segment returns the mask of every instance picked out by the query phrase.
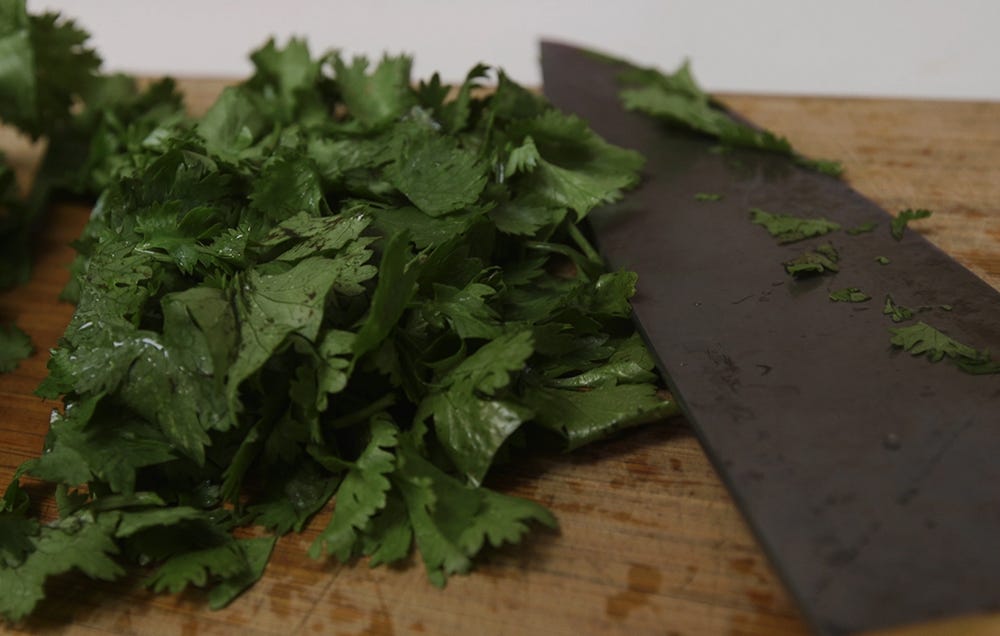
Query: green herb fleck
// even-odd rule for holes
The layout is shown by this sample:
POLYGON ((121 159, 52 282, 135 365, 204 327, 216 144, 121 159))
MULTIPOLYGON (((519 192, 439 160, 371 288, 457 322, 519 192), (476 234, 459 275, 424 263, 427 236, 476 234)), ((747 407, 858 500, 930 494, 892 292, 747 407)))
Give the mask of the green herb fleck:
POLYGON ((722 194, 714 193, 696 193, 694 197, 696 201, 703 202, 710 202, 719 201, 724 198, 722 194))
POLYGON ((840 271, 837 265, 840 256, 832 245, 828 243, 819 246, 814 250, 807 251, 795 258, 783 263, 787 273, 797 278, 829 273, 840 271))
POLYGON ((905 229, 910 221, 922 219, 932 216, 932 211, 925 209, 907 209, 899 212, 897 216, 892 219, 891 224, 891 234, 897 241, 902 239, 905 229))
POLYGON ((887 293, 883 309, 883 314, 890 316, 893 322, 901 322, 912 319, 914 315, 914 311, 907 307, 897 304, 891 296, 887 293))
POLYGON ((872 232, 878 225, 878 223, 874 221, 868 221, 847 229, 845 230, 848 235, 858 235, 872 232))
POLYGON ((875 261, 881 265, 887 265, 891 263, 891 261, 888 257, 884 256, 879 256, 875 258, 875 261))
POLYGON ((763 227, 781 243, 790 243, 829 233, 840 228, 839 224, 830 221, 824 218, 804 218, 781 214, 773 214, 757 208, 752 208, 750 212, 752 222, 763 227))
POLYGON ((856 303, 868 301, 872 297, 855 287, 848 287, 830 293, 829 296, 830 300, 836 302, 845 302, 856 303))

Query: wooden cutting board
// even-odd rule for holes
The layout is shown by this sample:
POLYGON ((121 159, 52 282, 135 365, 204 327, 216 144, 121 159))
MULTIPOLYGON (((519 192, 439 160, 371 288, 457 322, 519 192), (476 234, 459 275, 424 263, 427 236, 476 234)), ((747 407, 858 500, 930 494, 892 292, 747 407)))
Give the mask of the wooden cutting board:
MULTIPOLYGON (((519 547, 490 552, 470 576, 452 578, 444 591, 430 586, 416 558, 400 568, 369 569, 364 559, 346 566, 311 561, 304 553, 330 512, 322 513, 304 534, 282 538, 263 580, 224 611, 210 612, 198 593, 154 597, 135 578, 109 584, 69 576, 54 582, 35 617, 11 631, 81 634, 527 634, 677 634, 790 635, 808 632, 684 421, 675 420, 651 425, 569 455, 537 456, 490 476, 488 485, 547 504, 560 519, 560 532, 536 531, 519 547)), ((852 185, 892 212, 909 206, 934 209, 934 217, 913 226, 994 286, 1000 289, 1000 103, 979 103, 780 97, 724 96, 725 102, 752 120, 785 135, 806 155, 842 159, 852 185)), ((31 394, 45 373, 46 351, 55 345, 73 310, 57 301, 73 252, 68 246, 84 225, 88 210, 75 205, 56 208, 38 241, 36 270, 29 285, 0 295, 0 318, 14 319, 31 335, 40 351, 13 373, 0 376, 0 484, 6 484, 17 465, 41 451, 51 404, 31 394)), ((0 145, 26 178, 39 151, 3 130, 0 145)), ((181 82, 194 112, 203 110, 226 82, 203 80, 181 82)), ((51 499, 43 500, 42 514, 54 515, 51 499)))

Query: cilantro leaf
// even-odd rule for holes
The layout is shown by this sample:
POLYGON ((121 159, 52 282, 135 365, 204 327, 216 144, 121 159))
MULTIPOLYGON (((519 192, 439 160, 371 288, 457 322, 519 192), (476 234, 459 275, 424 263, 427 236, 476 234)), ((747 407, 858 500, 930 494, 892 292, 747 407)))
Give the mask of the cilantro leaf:
POLYGON ((750 211, 752 223, 762 226, 781 243, 790 243, 825 234, 839 229, 840 225, 823 218, 802 218, 789 215, 769 213, 758 208, 754 208, 750 211))
POLYGON ((912 319, 914 315, 914 311, 904 306, 900 305, 894 301, 891 295, 886 294, 883 310, 883 314, 890 316, 893 322, 897 323, 912 319))
POLYGON ((521 370, 534 350, 531 332, 525 331, 502 335, 486 344, 437 381, 441 389, 428 395, 419 407, 418 417, 432 415, 437 436, 453 461, 472 483, 479 484, 492 462, 493 457, 503 443, 532 413, 513 400, 503 398, 499 393, 511 383, 513 373, 521 370))
POLYGON ((427 133, 408 136, 403 143, 399 157, 386 168, 386 175, 389 181, 419 209, 429 216, 436 217, 468 207, 476 202, 486 183, 487 164, 473 151, 459 146, 453 138, 427 133))
POLYGON ((233 540, 225 542, 220 545, 178 554, 169 558, 146 580, 145 584, 156 592, 166 591, 177 593, 183 590, 189 585, 204 587, 208 584, 210 579, 231 579, 245 574, 249 569, 246 552, 240 542, 233 540))
POLYGON ((322 311, 327 295, 342 272, 334 260, 312 256, 284 272, 272 274, 259 270, 250 270, 238 288, 236 304, 238 322, 241 326, 239 347, 227 379, 230 404, 235 406, 236 396, 240 384, 264 364, 290 334, 298 334, 313 342, 317 338, 323 315, 322 311))
POLYGON ((920 321, 913 325, 890 329, 892 345, 910 353, 915 356, 925 356, 932 362, 938 362, 946 357, 951 359, 964 371, 974 374, 983 374, 1000 373, 1000 363, 992 360, 988 351, 980 351, 959 342, 926 323, 920 321))
POLYGON ((901 211, 892 219, 890 228, 892 236, 897 240, 901 240, 906 227, 910 221, 922 219, 930 217, 933 213, 929 210, 923 209, 906 209, 901 211))
POLYGON ((387 491, 385 506, 374 516, 362 535, 362 552, 368 556, 371 567, 397 562, 405 558, 410 552, 413 539, 413 531, 403 499, 393 490, 387 491))
POLYGON ((113 531, 114 517, 96 516, 88 512, 61 519, 57 524, 41 527, 37 534, 30 537, 32 549, 17 567, 0 567, 0 614, 9 621, 18 621, 29 614, 37 602, 45 597, 44 583, 48 577, 78 569, 89 577, 104 580, 113 580, 125 573, 112 557, 119 552, 110 535, 113 531))
POLYGON ((622 190, 636 184, 636 172, 645 162, 639 153, 612 146, 593 133, 581 119, 552 110, 548 110, 537 117, 521 122, 510 133, 522 141, 517 159, 514 163, 519 169, 513 181, 536 198, 550 205, 571 208, 580 220, 596 205, 618 200, 622 190))
POLYGON ((699 192, 694 195, 695 201, 702 202, 713 202, 722 200, 725 197, 721 194, 715 193, 709 193, 699 192))
POLYGON ((354 57, 350 65, 346 64, 340 56, 336 55, 333 59, 336 80, 344 101, 351 115, 364 125, 370 127, 382 126, 400 117, 408 111, 416 101, 409 89, 412 59, 406 56, 391 57, 386 55, 371 74, 367 73, 368 61, 360 57, 354 57))
POLYGON ((856 287, 847 287, 831 292, 829 295, 830 300, 836 302, 841 302, 858 303, 867 301, 871 299, 871 296, 865 293, 856 287))
POLYGON ((449 575, 468 572, 472 565, 471 559, 487 541, 496 548, 505 543, 515 543, 528 531, 527 521, 535 521, 549 527, 556 527, 556 521, 549 511, 534 502, 499 494, 484 488, 469 487, 446 474, 425 459, 406 443, 399 448, 399 468, 393 480, 402 495, 417 545, 432 583, 443 587, 449 575))
POLYGON ((800 277, 840 271, 837 262, 840 256, 830 243, 818 246, 815 250, 808 250, 795 258, 783 263, 786 272, 794 277, 800 277))
POLYGON ((321 555, 332 554, 341 562, 346 562, 357 550, 360 538, 359 531, 364 530, 370 520, 386 503, 386 493, 391 485, 386 475, 394 469, 394 456, 387 449, 392 449, 397 443, 397 429, 391 421, 383 417, 372 418, 370 426, 371 438, 369 444, 350 468, 337 490, 334 513, 328 525, 318 536, 310 548, 310 556, 318 559, 321 555))
POLYGON ((15 325, 0 325, 0 373, 7 373, 13 371, 20 361, 30 356, 34 350, 30 337, 15 325))
POLYGON ((36 139, 52 130, 65 125, 71 117, 70 110, 76 100, 88 93, 95 80, 100 58, 85 45, 89 36, 70 20, 60 20, 58 14, 28 15, 23 0, 5 0, 3 9, 0 13, 0 57, 7 60, 0 71, 0 118, 20 128, 36 139))
POLYGON ((839 176, 843 169, 838 162, 826 160, 814 160, 801 156, 793 150, 788 140, 769 131, 752 127, 735 120, 698 86, 686 61, 672 74, 663 73, 655 69, 637 67, 623 60, 608 57, 605 61, 621 68, 619 80, 623 87, 618 94, 625 109, 641 112, 661 120, 716 138, 725 145, 752 148, 788 156, 798 164, 831 176, 839 176))
POLYGON ((858 235, 872 232, 879 224, 875 221, 867 221, 853 227, 846 229, 846 233, 850 235, 858 235))
POLYGON ((276 542, 276 537, 258 537, 260 538, 242 539, 237 541, 241 548, 244 555, 245 563, 243 570, 220 581, 212 589, 209 594, 209 605, 211 609, 216 610, 223 608, 233 601, 241 593, 260 579, 263 574, 276 542))

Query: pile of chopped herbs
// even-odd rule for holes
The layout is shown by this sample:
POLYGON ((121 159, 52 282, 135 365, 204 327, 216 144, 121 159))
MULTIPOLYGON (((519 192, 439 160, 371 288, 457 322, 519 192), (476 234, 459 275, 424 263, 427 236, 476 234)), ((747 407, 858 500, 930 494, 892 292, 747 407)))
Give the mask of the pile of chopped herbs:
POLYGON ((169 79, 139 90, 130 77, 101 75, 84 33, 54 16, 27 16, 22 0, 0 3, 0 93, 26 100, 0 110, 2 119, 50 143, 29 202, 65 192, 97 196, 65 294, 77 309, 51 360, 39 396, 64 399, 64 410, 53 413, 43 454, 23 464, 0 502, 0 615, 15 621, 29 614, 44 596, 47 577, 73 570, 107 581, 140 567, 156 592, 205 586, 211 607, 222 607, 261 576, 277 535, 300 530, 333 499, 333 515, 309 551, 314 558, 368 556, 372 565, 401 561, 416 547, 433 584, 466 570, 483 546, 518 542, 532 524, 555 526, 553 514, 535 502, 501 494, 482 485, 492 466, 542 444, 571 450, 628 426, 674 414, 676 406, 660 397, 653 362, 629 319, 635 274, 606 271, 578 225, 595 206, 614 200, 637 180, 642 157, 604 142, 576 117, 564 114, 498 72, 494 91, 481 90, 490 69, 477 65, 453 95, 437 76, 413 86, 410 58, 387 56, 376 64, 332 52, 315 59, 301 40, 254 51, 252 78, 226 90, 202 118, 190 118, 169 79), (45 524, 32 515, 24 475, 53 484, 60 518, 45 524), (241 539, 233 531, 248 525, 265 528, 241 539))

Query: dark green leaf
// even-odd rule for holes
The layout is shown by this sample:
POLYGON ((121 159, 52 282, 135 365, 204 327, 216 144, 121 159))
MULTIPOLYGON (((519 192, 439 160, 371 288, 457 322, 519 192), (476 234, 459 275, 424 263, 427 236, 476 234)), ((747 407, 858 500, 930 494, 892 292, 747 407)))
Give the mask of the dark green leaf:
POLYGON ((840 228, 839 224, 829 221, 824 218, 803 218, 780 214, 772 214, 757 208, 753 208, 750 213, 752 222, 763 227, 781 243, 790 243, 825 234, 840 228))

